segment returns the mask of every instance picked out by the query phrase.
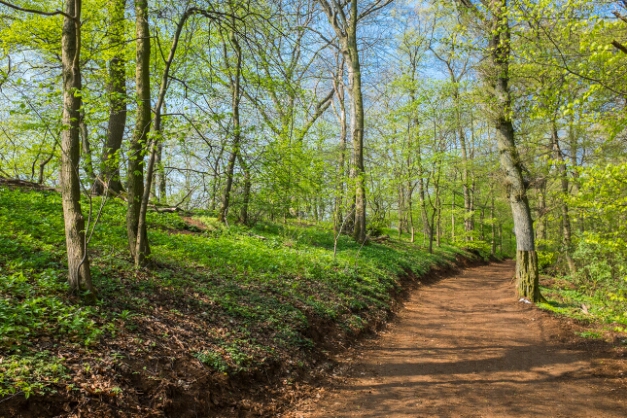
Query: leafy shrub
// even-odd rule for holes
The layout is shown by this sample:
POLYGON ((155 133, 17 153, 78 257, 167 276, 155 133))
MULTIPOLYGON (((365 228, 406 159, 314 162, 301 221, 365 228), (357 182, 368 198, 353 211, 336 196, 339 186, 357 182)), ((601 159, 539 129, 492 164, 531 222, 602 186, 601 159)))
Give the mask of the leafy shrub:
POLYGON ((579 267, 577 272, 573 277, 578 288, 591 295, 601 290, 607 293, 625 292, 626 288, 627 266, 627 244, 619 239, 610 241, 589 233, 580 239, 573 257, 579 267))
POLYGON ((204 351, 197 353, 194 355, 199 361, 217 371, 226 372, 229 368, 227 362, 225 361, 220 353, 210 350, 204 350, 204 351))
POLYGON ((468 241, 462 240, 456 240, 452 244, 463 249, 464 250, 476 255, 486 261, 490 260, 491 256, 491 244, 485 241, 481 240, 468 241))
POLYGON ((552 268, 556 265, 558 255, 554 241, 544 239, 546 240, 537 240, 536 245, 538 260, 538 266, 541 271, 546 271, 552 268))

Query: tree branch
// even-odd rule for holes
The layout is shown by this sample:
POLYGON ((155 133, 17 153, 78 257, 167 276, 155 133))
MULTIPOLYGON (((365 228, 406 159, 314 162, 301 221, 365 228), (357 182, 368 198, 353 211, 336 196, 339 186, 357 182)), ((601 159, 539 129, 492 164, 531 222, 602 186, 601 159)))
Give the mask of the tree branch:
POLYGON ((311 117, 301 129, 299 129, 298 140, 302 140, 311 127, 316 121, 328 108, 331 104, 335 92, 334 88, 316 105, 316 109, 314 113, 311 117))
POLYGON ((617 11, 613 11, 612 13, 619 19, 626 23, 627 23, 627 17, 623 15, 617 11))
POLYGON ((393 0, 385 0, 383 1, 378 1, 374 3, 367 9, 358 15, 357 20, 360 20, 377 11, 385 7, 393 2, 393 0))
POLYGON ((34 14, 45 16, 55 16, 60 15, 76 21, 76 17, 68 14, 60 10, 56 10, 52 12, 49 12, 33 9, 24 8, 10 3, 2 0, 0 0, 0 4, 4 5, 15 10, 24 12, 34 14))
POLYGON ((613 40, 612 43, 613 46, 622 52, 626 54, 627 54, 627 47, 626 47, 617 41, 615 40, 613 40))

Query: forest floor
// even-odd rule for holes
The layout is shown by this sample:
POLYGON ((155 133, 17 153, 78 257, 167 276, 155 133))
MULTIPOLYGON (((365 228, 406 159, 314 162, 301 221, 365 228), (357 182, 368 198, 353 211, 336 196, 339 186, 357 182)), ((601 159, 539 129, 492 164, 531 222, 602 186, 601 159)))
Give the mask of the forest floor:
POLYGON ((519 302, 513 297, 513 261, 472 268, 415 291, 392 323, 379 335, 363 341, 339 357, 335 375, 318 387, 313 396, 302 400, 283 417, 523 417, 627 417, 627 362, 624 341, 609 342, 582 338, 576 331, 587 328, 573 320, 558 318, 531 305, 519 302))

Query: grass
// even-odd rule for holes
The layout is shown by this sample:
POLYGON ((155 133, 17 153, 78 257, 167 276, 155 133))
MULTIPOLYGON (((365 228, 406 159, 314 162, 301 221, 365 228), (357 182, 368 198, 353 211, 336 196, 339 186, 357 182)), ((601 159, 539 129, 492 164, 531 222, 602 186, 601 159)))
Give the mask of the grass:
POLYGON ((410 271, 420 276, 434 265, 452 261, 462 250, 446 245, 431 254, 408 242, 393 240, 385 244, 358 245, 346 236, 339 239, 337 259, 333 255, 333 234, 327 227, 258 223, 254 228, 224 227, 206 214, 197 214, 192 222, 174 214, 148 214, 149 231, 154 269, 137 271, 132 266, 127 252, 124 203, 113 199, 107 203, 90 245, 94 283, 100 294, 96 306, 84 306, 78 298, 68 298, 61 197, 53 192, 0 189, 0 396, 22 393, 26 396, 64 390, 74 390, 116 396, 128 388, 117 372, 123 363, 133 368, 133 374, 144 380, 164 378, 147 366, 138 367, 132 359, 174 356, 197 360, 209 371, 233 375, 279 364, 306 364, 315 345, 307 331, 314 323, 331 324, 348 334, 355 333, 386 315, 395 292, 400 289, 400 277, 410 271))

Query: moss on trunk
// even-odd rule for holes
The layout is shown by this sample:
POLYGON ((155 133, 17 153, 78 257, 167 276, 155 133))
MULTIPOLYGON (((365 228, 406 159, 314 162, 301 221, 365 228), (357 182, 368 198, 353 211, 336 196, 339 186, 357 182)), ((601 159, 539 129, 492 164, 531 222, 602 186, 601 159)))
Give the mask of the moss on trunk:
POLYGON ((540 292, 539 284, 538 263, 536 251, 521 251, 517 251, 516 266, 516 275, 518 296, 526 298, 533 302, 539 302, 543 300, 543 298, 540 292))

